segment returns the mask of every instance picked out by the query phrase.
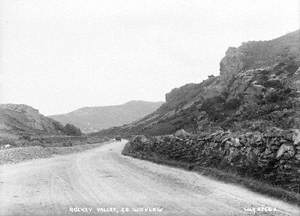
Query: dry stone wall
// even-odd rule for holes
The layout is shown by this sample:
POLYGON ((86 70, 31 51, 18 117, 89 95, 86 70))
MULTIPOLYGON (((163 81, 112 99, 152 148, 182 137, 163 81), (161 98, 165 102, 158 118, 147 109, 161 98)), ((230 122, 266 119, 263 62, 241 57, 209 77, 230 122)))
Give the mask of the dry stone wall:
POLYGON ((242 176, 249 177, 276 185, 280 186, 291 191, 300 192, 300 130, 292 130, 288 131, 275 128, 265 133, 255 132, 251 132, 243 134, 234 134, 228 131, 218 131, 212 134, 205 134, 194 136, 185 136, 179 137, 172 135, 160 136, 148 138, 144 136, 136 136, 130 141, 124 149, 123 154, 145 159, 155 158, 159 158, 163 160, 169 160, 188 163, 192 166, 211 167, 230 171, 242 176))

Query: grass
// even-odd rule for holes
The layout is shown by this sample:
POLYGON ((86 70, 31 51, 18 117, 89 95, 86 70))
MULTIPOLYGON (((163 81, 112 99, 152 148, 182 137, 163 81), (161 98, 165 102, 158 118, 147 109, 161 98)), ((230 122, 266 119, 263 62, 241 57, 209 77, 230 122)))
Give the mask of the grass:
POLYGON ((0 165, 4 164, 13 163, 18 163, 34 159, 47 158, 53 157, 55 155, 62 155, 75 153, 80 152, 101 146, 106 144, 110 142, 111 141, 107 141, 107 142, 98 143, 94 144, 84 144, 72 146, 64 147, 52 147, 34 146, 22 147, 12 148, 1 150, 0 151, 0 165))
POLYGON ((279 187, 247 177, 243 177, 231 172, 226 170, 226 172, 215 168, 202 167, 197 164, 190 163, 172 160, 166 159, 156 155, 154 156, 147 156, 136 154, 129 152, 126 146, 121 154, 125 155, 144 160, 147 160, 159 164, 161 164, 196 172, 200 174, 223 182, 241 185, 255 192, 282 200, 292 204, 297 204, 295 205, 300 206, 300 194, 295 192, 289 191, 279 187))

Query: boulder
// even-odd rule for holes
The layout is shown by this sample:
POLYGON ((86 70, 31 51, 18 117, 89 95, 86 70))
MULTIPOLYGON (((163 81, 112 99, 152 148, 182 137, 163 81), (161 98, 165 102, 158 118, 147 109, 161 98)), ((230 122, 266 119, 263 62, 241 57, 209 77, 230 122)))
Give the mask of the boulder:
POLYGON ((177 130, 174 135, 177 137, 186 137, 191 136, 191 134, 187 132, 183 129, 179 129, 181 130, 177 130))
POLYGON ((140 143, 144 143, 148 141, 148 138, 146 136, 142 135, 137 135, 133 137, 131 141, 132 142, 136 143, 136 142, 140 143))
POLYGON ((241 144, 238 138, 231 138, 231 142, 233 146, 237 147, 241 146, 241 144))
POLYGON ((4 144, 4 148, 6 148, 6 149, 11 147, 11 145, 10 144, 6 144, 5 146, 4 144))
POLYGON ((9 144, 5 144, 1 146, 0 145, 0 149, 6 149, 11 148, 11 145, 9 144))
POLYGON ((299 129, 295 129, 294 132, 293 137, 294 145, 300 145, 300 130, 299 129))
POLYGON ((283 145, 282 144, 277 152, 276 158, 280 158, 281 156, 285 154, 286 155, 288 155, 286 156, 290 158, 293 157, 295 154, 295 150, 293 146, 292 145, 284 144, 283 145))

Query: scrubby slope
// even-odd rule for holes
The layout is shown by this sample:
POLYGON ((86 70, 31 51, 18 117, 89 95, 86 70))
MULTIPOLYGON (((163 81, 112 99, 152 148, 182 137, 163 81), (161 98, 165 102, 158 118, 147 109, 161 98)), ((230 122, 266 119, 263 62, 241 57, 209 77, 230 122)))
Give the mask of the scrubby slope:
POLYGON ((50 118, 44 116, 40 114, 38 110, 26 105, 12 104, 0 104, 0 145, 5 144, 9 144, 16 143, 15 140, 21 140, 26 141, 29 146, 32 138, 43 137, 48 137, 48 139, 52 139, 51 137, 59 136, 64 137, 68 135, 79 136, 81 135, 81 130, 71 125, 66 125, 64 126, 60 123, 50 118))

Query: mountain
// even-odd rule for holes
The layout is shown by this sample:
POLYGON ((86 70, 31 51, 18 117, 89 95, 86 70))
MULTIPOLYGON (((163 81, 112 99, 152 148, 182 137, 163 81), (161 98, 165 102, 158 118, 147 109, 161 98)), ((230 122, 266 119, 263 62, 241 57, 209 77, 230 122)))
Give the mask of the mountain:
POLYGON ((75 125, 80 128, 85 132, 94 132, 103 129, 115 126, 120 126, 138 120, 148 114, 156 110, 163 102, 157 102, 135 101, 131 101, 121 105, 110 106, 90 107, 85 107, 66 114, 57 115, 49 116, 52 118, 60 122, 65 123, 70 123, 75 125))
POLYGON ((78 129, 71 125, 64 126, 60 123, 50 118, 44 116, 40 114, 38 110, 26 105, 22 104, 0 104, 0 138, 18 139, 23 136, 38 135, 79 135, 82 133, 78 129), (75 134, 72 134, 72 130, 76 132, 75 134))
POLYGON ((238 48, 230 47, 226 52, 225 56, 220 63, 220 76, 212 76, 200 83, 193 83, 177 88, 166 94, 166 102, 157 110, 140 120, 128 125, 103 130, 93 135, 100 136, 113 136, 117 134, 126 136, 134 134, 157 135, 168 134, 173 133, 177 130, 182 128, 189 132, 195 133, 206 132, 212 132, 220 129, 224 130, 239 131, 264 131, 269 128, 276 127, 284 129, 295 128, 300 128, 299 94, 300 90, 300 30, 298 30, 278 38, 267 41, 252 41, 244 43, 238 48))

